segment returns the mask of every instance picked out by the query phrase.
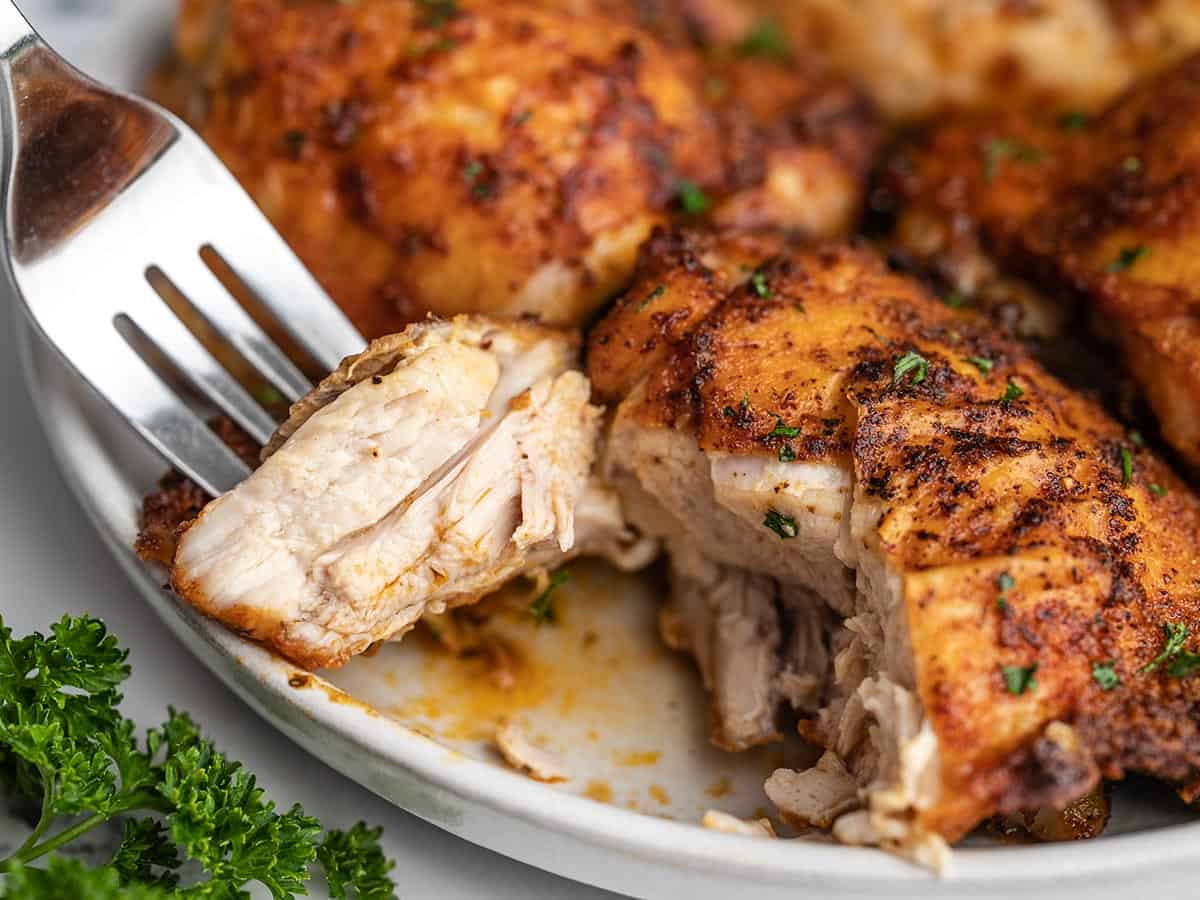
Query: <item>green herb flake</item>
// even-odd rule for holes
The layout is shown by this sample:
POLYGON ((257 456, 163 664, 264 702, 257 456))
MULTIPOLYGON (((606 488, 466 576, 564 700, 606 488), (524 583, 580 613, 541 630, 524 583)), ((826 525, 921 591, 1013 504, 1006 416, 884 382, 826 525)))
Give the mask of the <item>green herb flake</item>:
POLYGON ((640 313, 652 302, 665 294, 666 288, 664 285, 660 284, 647 294, 638 304, 636 311, 640 313))
POLYGON ((1119 273, 1127 271, 1140 259, 1149 253, 1149 249, 1144 244, 1130 247, 1122 248, 1116 259, 1109 263, 1105 270, 1109 273, 1119 273))
POLYGON ((780 61, 787 60, 790 54, 787 40, 780 26, 773 19, 763 19, 758 22, 735 47, 737 54, 746 57, 759 57, 780 61))
POLYGON ((1159 668, 1164 662, 1168 662, 1177 656, 1182 651, 1189 634, 1189 628, 1182 623, 1168 623, 1163 623, 1164 641, 1164 647, 1156 657, 1140 670, 1144 673, 1150 673, 1159 668))
POLYGON ((1001 594, 996 600, 996 606, 998 611, 1002 614, 1006 614, 1009 609, 1009 604, 1007 598, 1001 594))
POLYGON ((565 570, 559 570, 553 574, 548 585, 530 605, 529 611, 534 621, 538 625, 555 622, 557 617, 556 609, 554 603, 554 595, 557 589, 569 580, 569 572, 565 570))
POLYGON ((1125 447, 1121 447, 1120 452, 1120 462, 1122 474, 1122 484, 1127 485, 1131 483, 1133 476, 1133 460, 1132 455, 1129 449, 1125 447))
POLYGON ((773 414, 776 419, 776 425, 768 435, 770 437, 793 438, 799 436, 801 429, 797 427, 788 426, 784 425, 782 417, 777 414, 773 414))
POLYGON ((766 514, 763 523, 765 527, 774 532, 782 539, 792 539, 798 537, 798 529, 796 521, 793 517, 783 514, 773 509, 769 509, 766 514))
POLYGON ((1035 676, 1039 664, 1035 662, 1028 666, 1018 666, 1012 665, 1000 667, 1005 686, 1009 693, 1013 695, 1020 695, 1028 691, 1033 692, 1037 687, 1035 676))
POLYGON ((1122 161, 1121 168, 1126 172, 1132 173, 1140 171, 1142 167, 1142 162, 1140 158, 1136 156, 1128 156, 1122 161))
POLYGON ((675 184, 675 194, 681 209, 689 215, 701 215, 710 209, 712 204, 710 199, 700 186, 690 180, 681 180, 675 184))
POLYGON ((1107 692, 1123 684, 1116 672, 1112 662, 1105 663, 1094 663, 1092 669, 1092 675, 1093 679, 1103 692, 1107 692))
POLYGON ((1141 432, 1137 430, 1130 431, 1128 436, 1131 443, 1140 448, 1146 445, 1145 439, 1141 432))
POLYGON ((1014 588, 1016 583, 1014 578, 1007 571, 1001 573, 996 580, 996 584, 1001 593, 1007 593, 1014 588))
POLYGON ((978 356, 970 356, 964 360, 975 366, 983 375, 987 376, 992 372, 994 365, 994 361, 990 359, 978 356))
POLYGON ((995 177, 1000 166, 1004 161, 1011 160, 1028 164, 1038 163, 1042 158, 1042 152, 1037 148, 1017 140, 1006 138, 988 140, 983 147, 985 180, 992 181, 995 177))
POLYGON ((262 405, 268 408, 286 403, 286 399, 283 394, 270 384, 262 384, 257 386, 253 393, 254 398, 262 405))
POLYGON ((1151 483, 1148 487, 1152 494, 1159 498, 1164 497, 1168 494, 1168 489, 1156 483, 1151 483))
POLYGON ((941 302, 948 307, 955 309, 963 308, 969 304, 969 299, 965 293, 957 289, 952 289, 940 297, 941 302))
POLYGON ((897 359, 893 367, 893 376, 892 383, 893 387, 898 386, 904 378, 911 373, 910 384, 914 386, 920 384, 927 376, 929 365, 927 359, 912 351, 908 351, 897 359))
POLYGON ((1006 405, 1018 399, 1024 395, 1024 391, 1020 386, 1010 379, 1006 385, 1004 393, 1001 398, 1001 403, 1006 405))
POLYGON ((778 460, 784 463, 793 462, 796 458, 796 454, 789 444, 784 444, 780 446, 778 454, 778 460))
POLYGON ((752 289, 756 295, 762 298, 769 298, 771 295, 771 289, 767 280, 766 275, 762 272, 757 270, 750 276, 750 284, 752 289))

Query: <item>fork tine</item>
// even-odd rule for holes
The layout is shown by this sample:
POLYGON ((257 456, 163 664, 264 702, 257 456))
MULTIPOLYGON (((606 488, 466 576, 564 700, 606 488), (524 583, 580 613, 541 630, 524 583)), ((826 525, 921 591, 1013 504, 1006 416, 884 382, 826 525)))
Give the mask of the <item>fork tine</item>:
POLYGON ((106 333, 89 336, 87 353, 71 353, 68 360, 86 381, 124 417, 146 441, 159 451, 170 464, 214 497, 231 489, 249 475, 249 469, 173 391, 118 333, 114 324, 106 333))
POLYGON ((203 262, 197 252, 179 252, 158 261, 158 270, 225 339, 290 401, 295 401, 311 390, 311 383, 233 297, 203 262))
POLYGON ((224 233, 214 236, 211 245, 237 275, 283 323, 298 341, 326 371, 333 371, 345 357, 362 351, 367 342, 333 302, 264 217, 256 213, 239 218, 236 224, 236 234, 224 233))
POLYGON ((232 419, 260 444, 266 444, 276 428, 276 422, 251 396, 147 285, 144 292, 145 297, 127 298, 128 318, 158 349, 172 361, 189 382, 211 402, 232 419))

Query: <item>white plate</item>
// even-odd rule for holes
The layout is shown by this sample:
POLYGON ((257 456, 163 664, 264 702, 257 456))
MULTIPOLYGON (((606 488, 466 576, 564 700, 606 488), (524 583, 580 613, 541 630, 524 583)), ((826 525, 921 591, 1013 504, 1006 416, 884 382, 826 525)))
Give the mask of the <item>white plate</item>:
MULTIPOLYGON (((160 588, 161 574, 144 567, 130 551, 141 497, 159 477, 163 464, 87 390, 19 316, 17 322, 30 387, 60 468, 103 537, 149 605, 201 660, 256 711, 309 752, 397 805, 473 842, 552 872, 639 897, 846 897, 1120 897, 1137 896, 1151 884, 1164 896, 1191 896, 1200 870, 1200 827, 1147 784, 1117 793, 1113 824, 1104 838, 1075 844, 1013 847, 980 846, 957 850, 949 878, 941 880, 875 851, 806 840, 774 841, 714 834, 692 824, 707 806, 747 815, 766 805, 761 779, 783 757, 779 748, 735 757, 709 748, 695 676, 687 665, 659 648, 652 632, 653 590, 643 581, 619 578, 598 567, 579 565, 565 594, 563 623, 539 630, 518 621, 506 626, 523 659, 515 691, 490 688, 479 669, 450 664, 434 647, 411 640, 317 679, 203 619, 160 588), (487 744, 498 715, 517 715, 568 757, 576 778, 562 786, 543 786, 503 768, 487 744)), ((27 0, 22 5, 68 55, 95 74, 129 86, 142 77, 160 51, 173 0, 27 0)))

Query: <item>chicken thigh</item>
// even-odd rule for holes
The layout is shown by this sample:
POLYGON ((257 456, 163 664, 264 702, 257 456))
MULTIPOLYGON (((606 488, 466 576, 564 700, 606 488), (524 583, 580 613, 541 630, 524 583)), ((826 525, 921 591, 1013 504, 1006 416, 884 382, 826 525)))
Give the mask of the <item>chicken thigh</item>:
POLYGON ((860 209, 864 179, 879 138, 870 105, 848 83, 801 62, 714 45, 698 49, 689 38, 719 42, 754 21, 695 0, 666 3, 648 24, 661 29, 661 38, 637 26, 646 20, 615 2, 436 0, 183 0, 176 38, 179 68, 170 99, 234 172, 318 279, 369 338, 395 331, 425 315, 482 312, 502 317, 532 314, 553 325, 578 325, 626 283, 640 245, 654 227, 674 216, 741 226, 775 226, 826 236, 848 232, 860 209))

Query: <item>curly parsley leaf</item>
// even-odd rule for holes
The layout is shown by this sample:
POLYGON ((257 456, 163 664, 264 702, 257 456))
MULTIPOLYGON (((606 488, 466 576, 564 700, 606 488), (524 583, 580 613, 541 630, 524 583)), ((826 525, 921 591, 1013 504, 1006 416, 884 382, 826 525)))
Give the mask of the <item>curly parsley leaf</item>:
POLYGON ((892 385, 897 386, 910 374, 909 383, 914 386, 920 384, 927 376, 929 365, 927 360, 916 352, 908 351, 897 359, 894 363, 892 385))
POLYGON ((1000 667, 1005 686, 1009 693, 1015 695, 1020 695, 1026 692, 1035 690, 1037 686, 1035 675, 1038 669, 1038 662, 1034 663, 1028 666, 1009 665, 1000 667))
POLYGON ((1110 662, 1100 663, 1098 662, 1093 664, 1092 671, 1092 677, 1101 690, 1107 692, 1121 685, 1121 679, 1115 670, 1114 665, 1110 662))
POLYGON ((553 574, 549 584, 530 605, 529 611, 537 625, 552 623, 558 618, 554 602, 554 595, 557 589, 569 580, 569 572, 565 570, 559 570, 553 574))
MULTIPOLYGON (((310 866, 317 859, 320 824, 297 806, 280 814, 245 768, 216 750, 187 715, 170 709, 166 723, 148 731, 141 747, 133 723, 119 713, 119 685, 130 675, 126 655, 98 619, 64 616, 46 635, 36 633, 17 639, 0 618, 0 784, 41 801, 41 817, 28 839, 0 864, 4 900, 70 897, 83 899, 176 897, 242 898, 247 884, 259 882, 278 900, 304 894, 310 866), (92 869, 53 853, 97 826, 119 816, 125 832, 110 864, 92 869), (178 890, 175 871, 185 858, 199 864, 208 879, 178 890), (30 867, 30 862, 46 857, 45 869, 30 867), (138 810, 152 815, 125 818, 138 810)), ((362 866, 376 875, 372 893, 358 892, 357 897, 384 897, 379 879, 386 881, 387 863, 369 856, 363 848, 362 866)))
POLYGON ((364 822, 358 822, 349 831, 331 830, 317 849, 317 857, 325 873, 331 897, 335 900, 347 900, 352 896, 358 900, 395 900, 394 886, 388 874, 394 864, 385 857, 379 845, 380 828, 368 828, 364 822))

